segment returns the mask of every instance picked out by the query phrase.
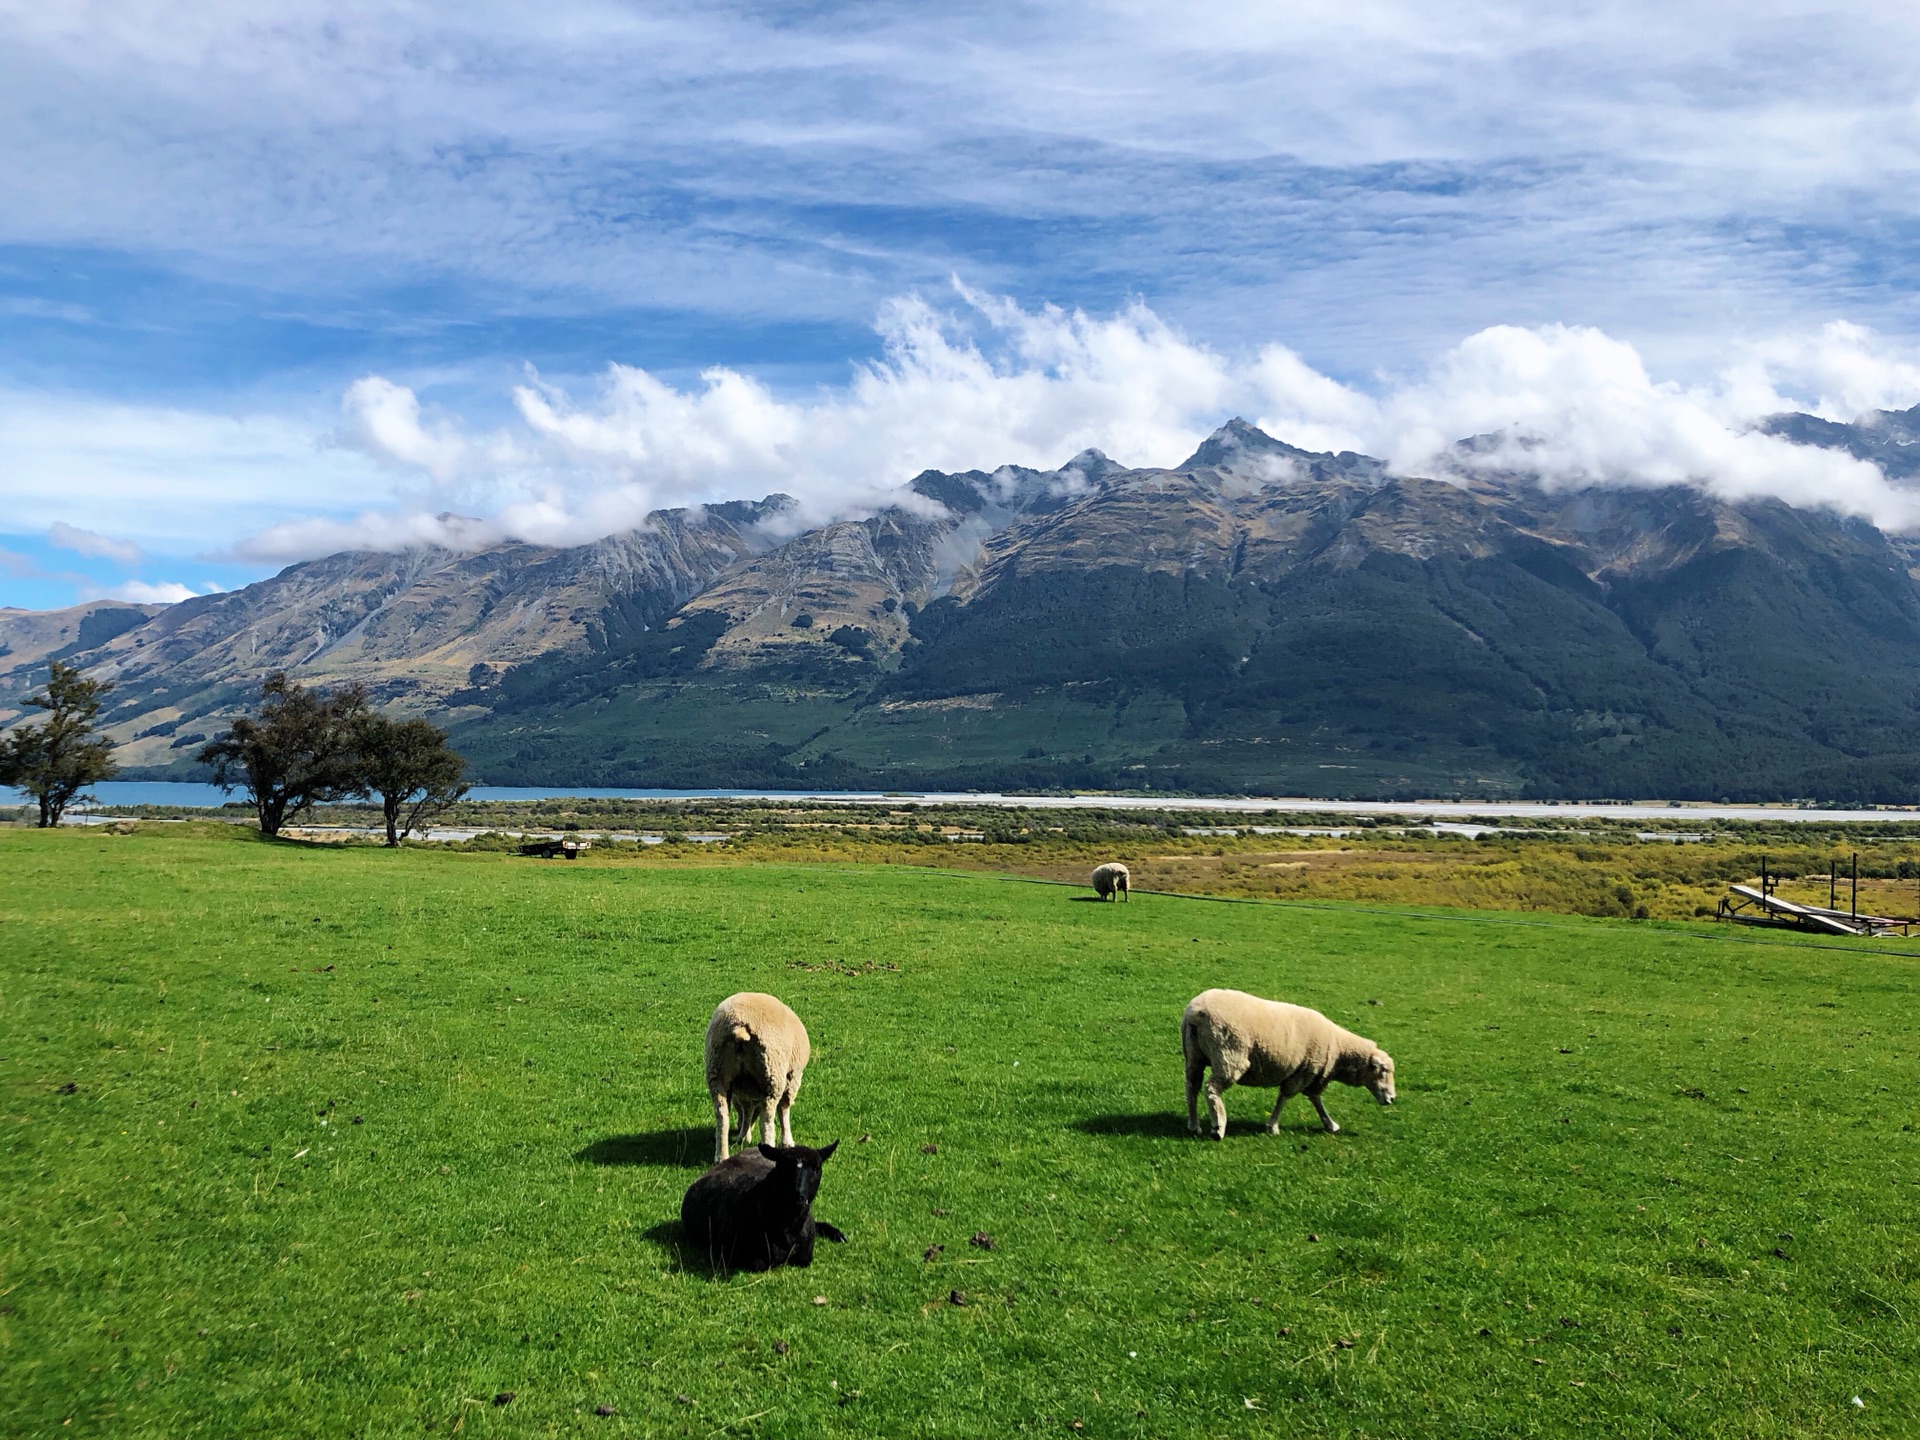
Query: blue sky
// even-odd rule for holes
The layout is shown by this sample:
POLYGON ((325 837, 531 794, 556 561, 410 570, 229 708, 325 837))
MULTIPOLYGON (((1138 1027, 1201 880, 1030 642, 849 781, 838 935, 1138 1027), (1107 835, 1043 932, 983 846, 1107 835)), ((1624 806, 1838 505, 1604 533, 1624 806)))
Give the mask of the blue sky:
MULTIPOLYGON (((423 518, 449 509, 482 518, 496 535, 564 542, 635 521, 652 505, 789 488, 821 514, 858 506, 925 464, 1058 463, 1086 442, 1150 464, 1238 410, 1312 438, 1396 449, 1490 415, 1556 415, 1625 371, 1639 448, 1574 457, 1589 473, 1636 465, 1681 422, 1646 418, 1677 395, 1728 428, 1778 400, 1840 412, 1920 401, 1920 11, 1909 4, 1237 4, 387 5, 0 3, 0 604, 46 607, 101 593, 160 597, 236 584, 331 545, 436 538, 423 518)), ((1732 485, 1865 486, 1858 475, 1784 479, 1733 442, 1688 461, 1732 485)))

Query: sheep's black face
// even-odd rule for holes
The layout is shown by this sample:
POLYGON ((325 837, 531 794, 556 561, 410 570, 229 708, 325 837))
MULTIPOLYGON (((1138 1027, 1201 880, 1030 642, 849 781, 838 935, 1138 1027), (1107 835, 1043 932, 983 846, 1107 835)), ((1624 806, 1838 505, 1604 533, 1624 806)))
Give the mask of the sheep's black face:
POLYGON ((759 1147, 760 1153, 774 1164, 775 1170, 771 1180, 777 1192, 790 1196, 799 1207, 810 1206, 818 1193, 824 1164, 837 1148, 837 1141, 824 1148, 796 1146, 788 1147, 763 1144, 759 1147))

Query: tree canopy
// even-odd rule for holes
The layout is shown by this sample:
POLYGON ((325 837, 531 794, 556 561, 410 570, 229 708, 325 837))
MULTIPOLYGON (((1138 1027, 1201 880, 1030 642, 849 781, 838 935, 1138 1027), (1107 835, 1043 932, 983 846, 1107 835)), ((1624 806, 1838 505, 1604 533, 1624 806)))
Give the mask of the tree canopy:
POLYGON ((446 733, 425 720, 394 720, 370 708, 365 690, 356 684, 329 691, 301 686, 283 672, 275 672, 263 682, 259 714, 241 717, 199 752, 198 759, 212 767, 214 784, 244 790, 256 809, 262 834, 272 837, 311 805, 363 795, 380 797, 388 845, 397 846, 415 827, 466 794, 464 758, 448 747, 446 733))
POLYGON ((353 683, 330 691, 299 686, 284 671, 275 671, 262 683, 260 714, 235 718, 230 727, 199 751, 197 759, 213 768, 213 783, 227 789, 242 789, 255 807, 262 835, 277 836, 284 825, 314 804, 343 798, 364 789, 359 772, 358 733, 369 712, 365 688, 353 683))
POLYGON ((94 723, 106 694, 114 687, 110 682, 86 678, 78 668, 54 660, 45 691, 25 698, 24 705, 48 712, 44 723, 18 725, 0 740, 0 783, 26 791, 38 804, 38 825, 45 829, 58 825, 65 810, 88 786, 115 773, 111 742, 96 733, 94 723))
POLYGON ((358 789, 381 800, 388 846, 397 846, 417 825, 449 806, 466 793, 464 758, 448 747, 446 733, 423 719, 398 720, 370 711, 359 722, 356 738, 358 789))

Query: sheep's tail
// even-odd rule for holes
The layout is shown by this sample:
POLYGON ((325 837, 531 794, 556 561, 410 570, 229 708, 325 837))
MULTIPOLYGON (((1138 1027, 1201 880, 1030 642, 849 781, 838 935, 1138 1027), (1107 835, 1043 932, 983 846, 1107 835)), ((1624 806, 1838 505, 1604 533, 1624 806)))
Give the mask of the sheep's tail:
POLYGON ((1195 1022, 1191 1015, 1183 1013, 1181 1025, 1181 1039, 1183 1055, 1190 1068, 1196 1056, 1198 1040, 1195 1022))
POLYGON ((737 1022, 732 1026, 731 1033, 732 1037, 737 1041, 744 1043, 750 1042, 753 1038, 751 1030, 745 1023, 737 1022))

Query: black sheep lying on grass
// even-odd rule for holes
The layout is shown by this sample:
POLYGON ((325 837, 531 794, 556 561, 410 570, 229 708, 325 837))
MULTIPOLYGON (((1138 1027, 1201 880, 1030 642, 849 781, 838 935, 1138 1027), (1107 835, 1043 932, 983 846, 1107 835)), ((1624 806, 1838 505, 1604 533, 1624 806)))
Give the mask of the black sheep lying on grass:
POLYGON ((687 1241, 718 1269, 761 1271, 784 1265, 810 1266, 817 1237, 843 1243, 846 1237, 833 1225, 815 1220, 810 1209, 819 1189, 823 1165, 837 1147, 838 1141, 824 1148, 760 1144, 714 1164, 690 1186, 683 1199, 681 1217, 687 1241))

